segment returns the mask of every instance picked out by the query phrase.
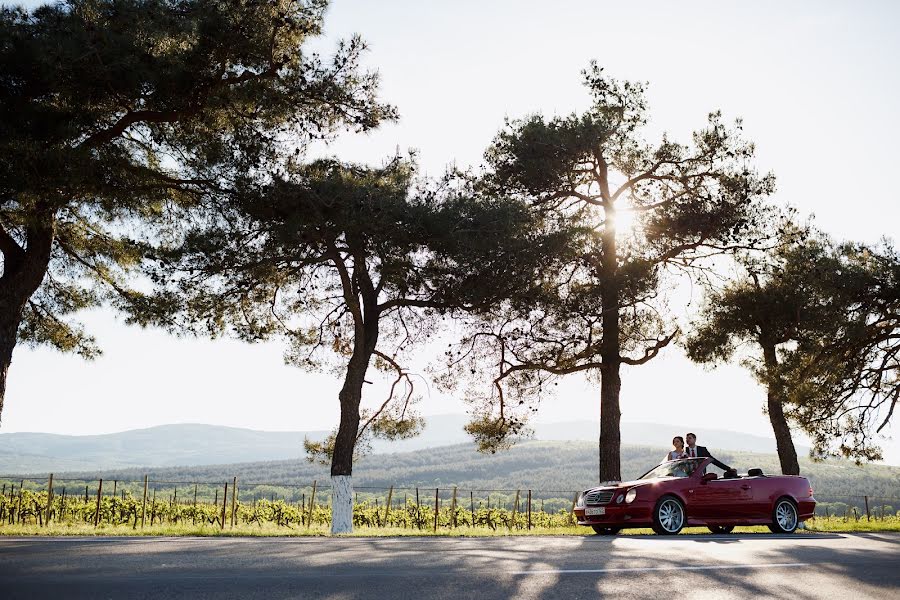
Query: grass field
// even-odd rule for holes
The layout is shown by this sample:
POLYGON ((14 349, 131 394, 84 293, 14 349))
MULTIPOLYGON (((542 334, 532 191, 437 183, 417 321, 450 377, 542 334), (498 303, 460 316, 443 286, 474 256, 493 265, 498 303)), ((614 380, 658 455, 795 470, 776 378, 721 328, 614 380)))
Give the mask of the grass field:
MULTIPOLYGON (((0 535, 11 536, 166 536, 285 537, 326 536, 330 535, 328 527, 320 525, 288 527, 267 523, 261 525, 242 525, 221 529, 216 525, 164 524, 135 529, 130 526, 101 524, 96 528, 88 524, 52 523, 45 527, 32 524, 0 526, 0 535)), ((559 535, 595 535, 590 528, 577 526, 518 529, 474 527, 440 528, 436 532, 429 528, 371 527, 357 526, 352 536, 361 537, 443 536, 448 537, 487 537, 559 535)), ((798 530, 797 535, 808 535, 820 532, 859 532, 900 531, 900 516, 868 521, 864 516, 859 521, 837 517, 825 518, 819 517, 808 521, 805 529, 798 530)), ((735 533, 770 534, 768 528, 763 526, 735 528, 735 533)), ((682 535, 713 535, 705 528, 692 527, 683 529, 682 535)), ((621 535, 652 534, 651 529, 630 529, 622 531, 621 535)))

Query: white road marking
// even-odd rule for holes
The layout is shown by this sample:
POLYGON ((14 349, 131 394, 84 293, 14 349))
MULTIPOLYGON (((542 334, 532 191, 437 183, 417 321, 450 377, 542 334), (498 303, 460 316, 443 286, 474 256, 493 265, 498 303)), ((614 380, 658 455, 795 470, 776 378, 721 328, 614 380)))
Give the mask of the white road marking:
POLYGON ((669 571, 690 571, 705 570, 740 569, 779 568, 809 566, 810 563, 770 563, 768 564, 749 564, 727 565, 692 566, 650 567, 620 568, 590 569, 557 569, 537 570, 511 571, 510 573, 516 575, 541 574, 593 573, 613 573, 636 572, 669 571))

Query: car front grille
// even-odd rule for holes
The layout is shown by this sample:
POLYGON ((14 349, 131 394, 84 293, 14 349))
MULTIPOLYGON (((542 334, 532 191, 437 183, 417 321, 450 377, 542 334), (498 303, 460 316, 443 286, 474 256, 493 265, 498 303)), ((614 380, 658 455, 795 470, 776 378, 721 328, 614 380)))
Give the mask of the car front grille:
POLYGON ((585 504, 605 504, 610 502, 616 490, 597 490, 589 493, 585 495, 585 504))

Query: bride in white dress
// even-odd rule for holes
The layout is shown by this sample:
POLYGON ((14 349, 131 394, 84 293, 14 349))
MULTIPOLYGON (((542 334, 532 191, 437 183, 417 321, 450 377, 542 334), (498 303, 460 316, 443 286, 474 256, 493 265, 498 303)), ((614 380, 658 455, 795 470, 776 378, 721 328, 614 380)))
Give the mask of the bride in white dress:
POLYGON ((687 454, 684 450, 685 441, 680 435, 673 438, 672 443, 674 450, 668 452, 663 461, 663 462, 681 459, 687 457, 687 454))

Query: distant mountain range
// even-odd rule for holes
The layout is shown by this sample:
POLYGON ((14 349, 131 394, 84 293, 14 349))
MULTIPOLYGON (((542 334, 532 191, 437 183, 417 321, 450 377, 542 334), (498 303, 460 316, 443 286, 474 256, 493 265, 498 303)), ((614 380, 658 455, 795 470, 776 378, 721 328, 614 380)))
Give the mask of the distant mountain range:
MULTIPOLYGON (((328 434, 324 431, 290 432, 271 432, 229 427, 197 424, 175 424, 101 435, 75 436, 40 433, 0 433, 0 474, 32 473, 47 471, 93 471, 139 467, 164 467, 210 465, 296 459, 304 457, 303 438, 318 440, 328 434)), ((459 444, 472 444, 463 427, 468 418, 464 415, 428 416, 423 433, 416 438, 394 442, 375 441, 372 451, 377 454, 389 452, 399 453, 459 444)), ((775 442, 773 438, 723 430, 697 429, 700 443, 712 449, 747 452, 775 453, 775 442)), ((646 423, 622 423, 622 441, 626 444, 667 449, 672 436, 686 432, 687 427, 646 423)), ((549 441, 597 441, 597 422, 574 421, 534 425, 535 439, 549 441)), ((807 448, 798 448, 798 453, 805 454, 807 448)))

